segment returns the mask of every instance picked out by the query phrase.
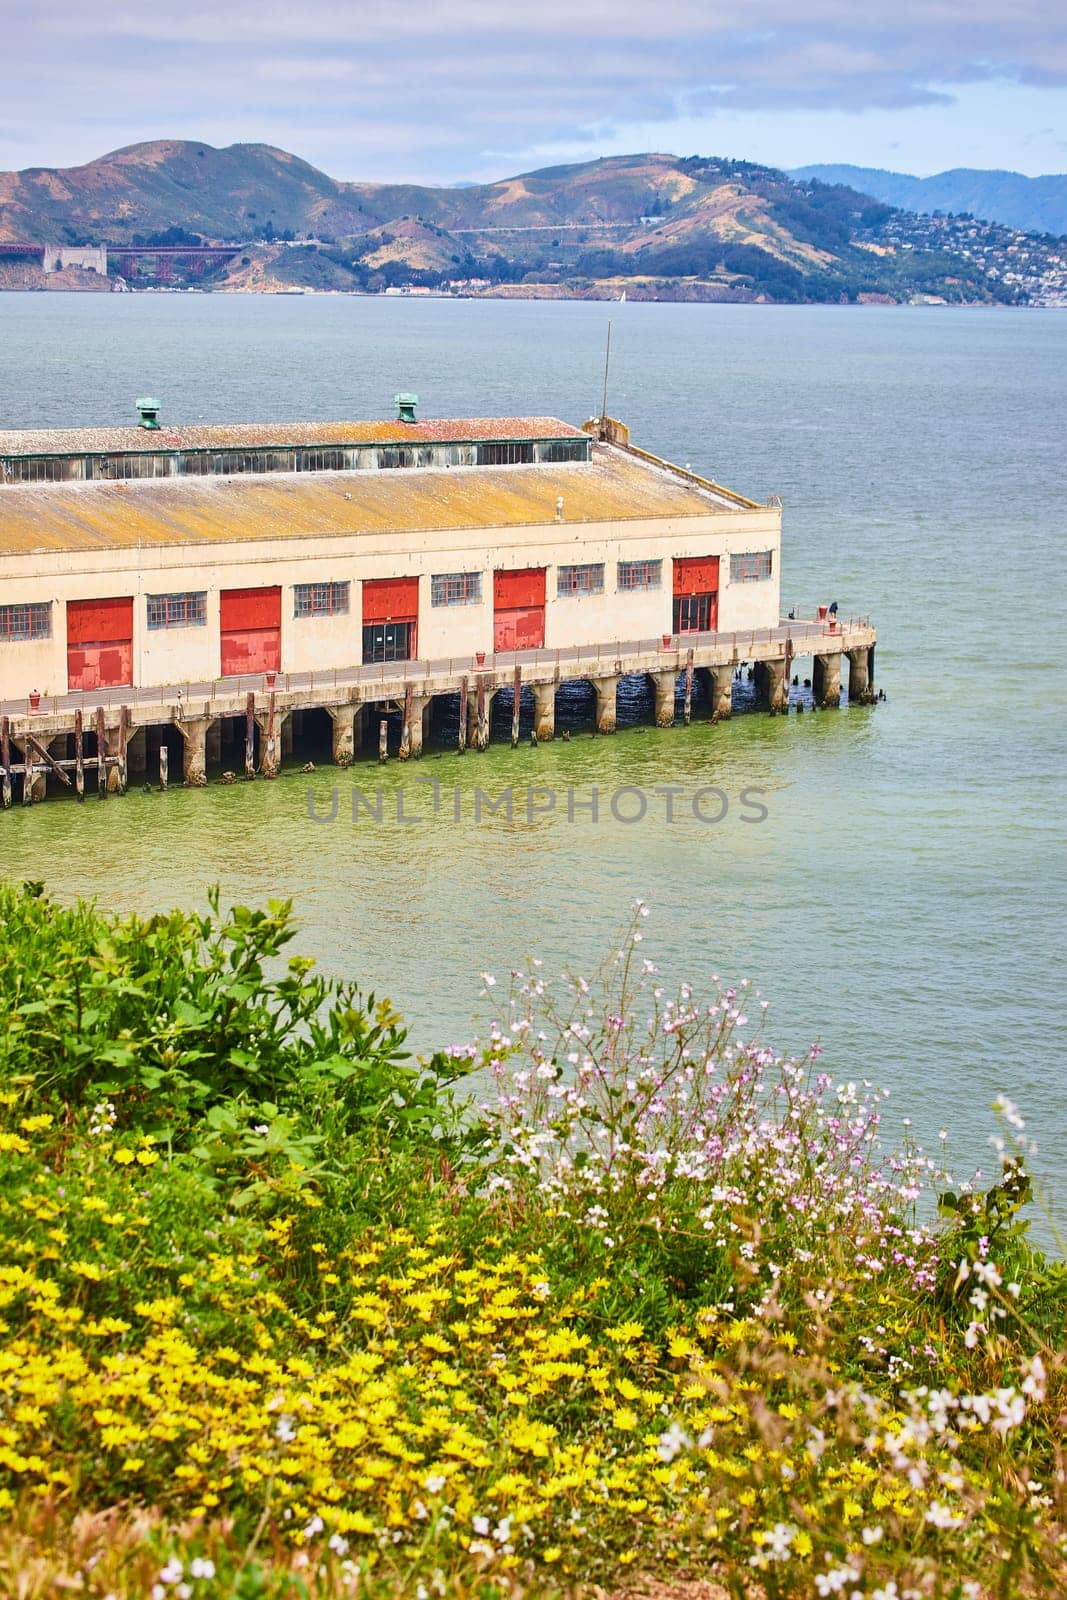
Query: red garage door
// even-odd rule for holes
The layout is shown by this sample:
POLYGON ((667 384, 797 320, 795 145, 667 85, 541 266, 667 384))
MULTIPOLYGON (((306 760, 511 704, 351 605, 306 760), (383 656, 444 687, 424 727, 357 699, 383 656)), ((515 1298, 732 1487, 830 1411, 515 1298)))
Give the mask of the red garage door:
POLYGON ((71 690, 92 690, 103 687, 133 685, 133 601, 132 596, 94 600, 67 602, 68 685, 71 690))
POLYGON ((220 598, 221 671, 222 677, 281 670, 281 590, 279 586, 222 591, 220 598))
POLYGON ((527 568, 515 570, 497 571, 494 575, 494 651, 501 652, 544 647, 545 628, 546 568, 527 568))
POLYGON ((365 663, 414 659, 417 653, 418 596, 419 580, 415 577, 365 581, 362 586, 362 658, 365 663))
POLYGON ((694 558, 674 558, 673 629, 674 633, 714 631, 717 627, 717 603, 719 576, 719 557, 698 557, 694 558))

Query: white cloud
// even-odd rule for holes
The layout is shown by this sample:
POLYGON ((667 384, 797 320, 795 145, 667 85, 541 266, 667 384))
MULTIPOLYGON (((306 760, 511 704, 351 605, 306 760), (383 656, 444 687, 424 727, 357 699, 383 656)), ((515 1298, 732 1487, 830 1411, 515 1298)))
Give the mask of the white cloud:
POLYGON ((0 164, 68 164, 101 153, 109 145, 171 135, 225 142, 242 139, 284 144, 338 176, 447 180, 482 175, 493 151, 533 152, 546 146, 618 148, 627 127, 661 129, 653 144, 672 145, 671 129, 699 123, 794 117, 953 107, 973 87, 997 82, 1050 91, 1067 86, 1067 12, 1046 0, 905 0, 719 0, 585 0, 545 0, 535 9, 479 0, 401 6, 394 0, 243 0, 236 4, 143 5, 142 0, 41 0, 8 16, 5 31, 5 118, 8 136, 0 129, 0 164))

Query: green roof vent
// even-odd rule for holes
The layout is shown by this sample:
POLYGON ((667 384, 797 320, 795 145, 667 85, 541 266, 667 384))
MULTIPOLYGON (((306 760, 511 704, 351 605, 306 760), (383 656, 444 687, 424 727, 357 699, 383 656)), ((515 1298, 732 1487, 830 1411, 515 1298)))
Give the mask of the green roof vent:
POLYGON ((142 397, 135 402, 139 417, 139 425, 143 428, 149 430, 157 430, 159 426, 158 416, 160 408, 159 402, 155 399, 147 397, 142 397))
POLYGON ((416 408, 419 402, 419 398, 417 394, 401 392, 393 398, 398 409, 398 421, 403 423, 412 424, 416 423, 416 408))

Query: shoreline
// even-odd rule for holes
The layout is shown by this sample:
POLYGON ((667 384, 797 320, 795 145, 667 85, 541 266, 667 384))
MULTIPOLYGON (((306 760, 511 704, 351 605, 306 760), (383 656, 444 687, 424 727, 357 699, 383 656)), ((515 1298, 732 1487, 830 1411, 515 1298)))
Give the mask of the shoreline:
POLYGON ((295 298, 424 301, 507 301, 618 304, 656 304, 752 306, 774 309, 825 307, 857 311, 874 308, 975 310, 1017 312, 1067 310, 1067 301, 1021 305, 986 301, 951 301, 930 296, 898 301, 888 296, 860 296, 854 301, 838 299, 776 300, 744 294, 649 294, 627 291, 624 299, 614 293, 587 291, 559 291, 556 285, 505 286, 506 291, 398 293, 352 289, 213 287, 157 287, 116 289, 113 285, 43 285, 25 286, 0 284, 0 295, 37 295, 179 297, 190 295, 235 298, 291 299, 295 298))

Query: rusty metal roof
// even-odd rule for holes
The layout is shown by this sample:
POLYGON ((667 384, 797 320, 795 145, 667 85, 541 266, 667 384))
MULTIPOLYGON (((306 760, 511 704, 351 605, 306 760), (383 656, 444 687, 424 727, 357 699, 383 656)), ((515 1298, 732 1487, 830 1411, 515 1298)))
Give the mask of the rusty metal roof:
POLYGON ((516 417, 508 418, 429 419, 410 424, 393 421, 362 421, 163 426, 153 431, 134 425, 108 428, 0 431, 0 456, 63 455, 205 449, 420 442, 431 443, 585 437, 580 429, 552 417, 516 417))
POLYGON ((319 474, 216 477, 11 486, 0 491, 0 556, 34 552, 99 551, 145 546, 178 546, 279 539, 305 539, 457 529, 481 530, 556 523, 556 497, 562 497, 564 525, 703 516, 745 508, 736 501, 610 446, 595 445, 591 463, 319 474))

